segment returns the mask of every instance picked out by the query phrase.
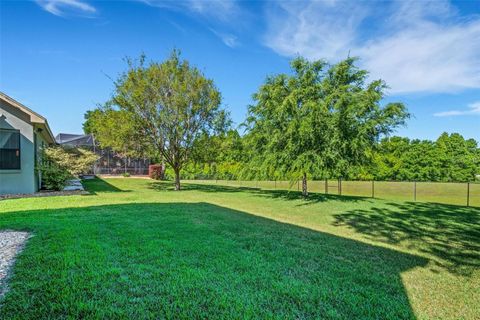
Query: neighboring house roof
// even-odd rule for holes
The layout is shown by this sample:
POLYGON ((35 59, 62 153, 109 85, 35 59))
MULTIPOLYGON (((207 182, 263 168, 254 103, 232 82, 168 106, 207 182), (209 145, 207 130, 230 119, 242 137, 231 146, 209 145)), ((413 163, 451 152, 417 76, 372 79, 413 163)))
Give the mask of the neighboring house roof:
POLYGON ((80 134, 75 134, 59 133, 55 138, 57 142, 58 143, 62 145, 75 146, 94 146, 94 140, 93 135, 89 134, 84 135, 80 134))
POLYGON ((75 134, 59 133, 55 138, 56 142, 60 144, 64 142, 66 142, 70 140, 75 139, 84 135, 80 134, 75 134))
POLYGON ((20 110, 24 113, 30 116, 30 122, 37 125, 39 128, 43 129, 42 134, 49 143, 56 143, 52 132, 48 124, 48 121, 44 117, 30 109, 24 105, 0 91, 0 99, 4 101, 10 105, 20 110))

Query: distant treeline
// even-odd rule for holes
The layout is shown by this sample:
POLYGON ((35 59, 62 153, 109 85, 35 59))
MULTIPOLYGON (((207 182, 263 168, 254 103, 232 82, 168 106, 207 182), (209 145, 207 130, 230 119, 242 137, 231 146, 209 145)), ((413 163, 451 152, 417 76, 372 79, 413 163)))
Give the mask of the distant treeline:
MULTIPOLYGON (((353 167, 346 173, 341 174, 343 179, 365 180, 432 181, 474 181, 480 174, 480 149, 477 141, 473 139, 466 139, 458 133, 443 133, 436 141, 413 139, 397 136, 386 138, 379 141, 369 156, 370 162, 360 166, 353 167)), ((248 142, 248 137, 241 137, 236 130, 231 130, 224 135, 205 138, 197 142, 203 146, 193 155, 193 161, 185 167, 182 176, 186 179, 248 179, 249 168, 243 164, 248 162, 249 153, 248 142)), ((340 174, 331 173, 327 176, 313 176, 312 179, 339 178, 340 174)), ((268 178, 280 180, 279 176, 268 178)))
POLYGON ((379 143, 378 148, 374 155, 371 167, 367 169, 374 178, 381 180, 407 180, 430 181, 471 181, 475 179, 476 175, 480 174, 480 150, 477 142, 473 139, 465 140, 462 135, 455 133, 450 134, 444 133, 435 141, 403 138, 401 137, 393 137, 388 139, 384 139, 379 143))

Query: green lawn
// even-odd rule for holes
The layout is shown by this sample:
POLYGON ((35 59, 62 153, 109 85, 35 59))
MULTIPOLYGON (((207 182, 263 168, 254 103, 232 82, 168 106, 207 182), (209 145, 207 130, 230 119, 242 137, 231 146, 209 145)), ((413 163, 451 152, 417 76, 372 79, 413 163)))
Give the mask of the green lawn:
POLYGON ((0 319, 72 318, 178 318, 241 319, 245 318, 402 319, 480 319, 480 210, 466 207, 348 197, 314 195, 305 201, 295 192, 190 184, 181 192, 172 191, 170 184, 141 179, 126 178, 84 182, 92 194, 81 196, 19 199, 0 201, 0 229, 30 230, 34 235, 18 259, 10 283, 10 290, 1 303, 0 319))
MULTIPOLYGON (((466 206, 468 201, 470 206, 480 207, 480 183, 470 183, 442 182, 416 182, 394 181, 348 181, 342 180, 341 185, 341 194, 351 196, 373 197, 381 199, 400 201, 409 201, 428 202, 466 206)), ((249 181, 227 180, 187 180, 187 182, 199 184, 218 185, 238 187, 256 187, 268 190, 288 190, 299 191, 301 187, 300 182, 296 183, 292 183, 288 181, 249 181)), ((308 181, 308 190, 312 193, 325 193, 326 186, 325 180, 317 181, 308 181)), ((328 194, 333 194, 337 195, 340 193, 338 180, 328 180, 328 194)))

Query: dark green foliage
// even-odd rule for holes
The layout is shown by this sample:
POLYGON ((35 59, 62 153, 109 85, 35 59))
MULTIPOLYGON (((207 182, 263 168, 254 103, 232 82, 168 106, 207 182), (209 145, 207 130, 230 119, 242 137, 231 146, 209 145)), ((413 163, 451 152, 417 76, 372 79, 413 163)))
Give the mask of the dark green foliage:
MULTIPOLYGON (((473 139, 466 140, 457 133, 448 134, 444 133, 435 141, 412 139, 396 136, 385 138, 374 144, 372 150, 368 151, 371 161, 366 164, 349 166, 342 176, 343 179, 363 180, 424 181, 455 181, 459 182, 474 181, 476 175, 480 175, 480 149, 477 142, 473 139)), ((241 137, 236 130, 231 130, 225 135, 221 135, 201 138, 195 142, 203 147, 192 156, 193 161, 184 166, 183 177, 187 179, 215 179, 226 180, 251 179, 256 177, 248 174, 256 169, 250 166, 249 160, 251 156, 251 137, 248 135, 241 137)), ((325 174, 311 174, 312 180, 320 180, 324 178, 335 179, 339 177, 336 172, 325 174)), ((271 175, 260 178, 274 180, 285 180, 289 178, 274 171, 271 175)))
POLYGON ((295 179, 303 176, 304 193, 306 196, 306 178, 314 176, 342 176, 347 174, 351 166, 366 163, 369 158, 369 153, 380 136, 391 133, 393 129, 402 124, 409 115, 402 103, 391 103, 384 106, 379 105, 387 85, 380 79, 367 84, 367 71, 358 69, 355 65, 355 59, 350 58, 330 67, 321 61, 310 62, 302 58, 291 61, 293 75, 282 74, 269 77, 254 96, 255 104, 249 107, 249 115, 246 122, 248 130, 247 144, 251 147, 249 173, 261 178, 274 178, 278 175, 295 179))
POLYGON ((48 190, 54 190, 58 191, 63 189, 66 185, 68 179, 72 178, 72 176, 65 168, 54 162, 50 162, 47 164, 40 165, 40 169, 42 174, 42 183, 44 188, 48 190))
POLYGON ((232 129, 222 132, 216 135, 201 135, 195 142, 195 146, 190 162, 184 167, 183 176, 186 179, 234 179, 238 178, 243 164, 245 161, 245 147, 242 138, 236 130, 232 129))
POLYGON ((471 181, 475 180, 475 175, 480 173, 480 150, 476 141, 472 139, 466 140, 458 133, 449 134, 443 133, 436 141, 422 140, 403 138, 399 137, 385 138, 378 144, 372 165, 367 170, 378 180, 406 180, 429 181, 471 181))

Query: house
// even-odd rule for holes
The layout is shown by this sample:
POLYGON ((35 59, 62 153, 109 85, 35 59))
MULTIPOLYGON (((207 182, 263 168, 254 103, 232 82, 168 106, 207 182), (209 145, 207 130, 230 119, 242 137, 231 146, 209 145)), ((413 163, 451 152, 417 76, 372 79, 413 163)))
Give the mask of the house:
POLYGON ((33 111, 19 102, 1 92, 0 93, 0 194, 22 194, 33 193, 39 190, 41 186, 41 173, 36 169, 36 165, 40 160, 41 148, 47 145, 55 144, 55 140, 47 121, 44 117, 33 111))

